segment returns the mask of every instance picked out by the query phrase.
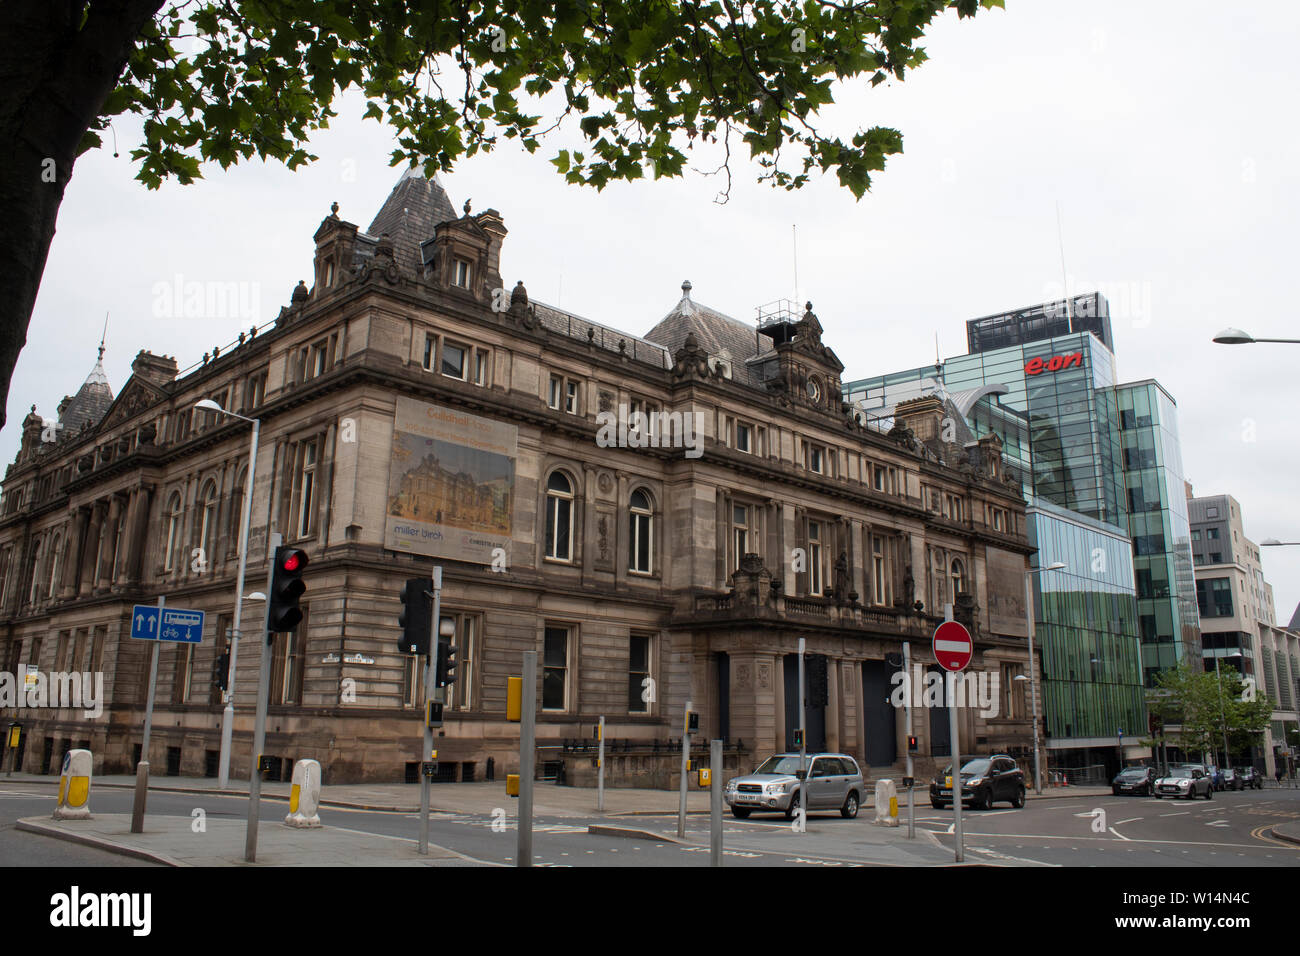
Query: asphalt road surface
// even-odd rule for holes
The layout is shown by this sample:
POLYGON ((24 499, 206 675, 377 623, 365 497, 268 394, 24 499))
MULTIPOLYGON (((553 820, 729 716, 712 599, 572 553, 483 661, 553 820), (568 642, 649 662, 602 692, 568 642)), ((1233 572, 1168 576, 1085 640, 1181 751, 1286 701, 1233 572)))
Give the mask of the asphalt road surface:
MULTIPOLYGON (((1112 796, 1031 801, 1021 811, 1003 808, 963 814, 967 863, 1018 866, 1300 866, 1300 848, 1267 835, 1272 824, 1300 821, 1300 790, 1270 790, 1215 794, 1212 800, 1193 801, 1112 796)), ((812 814, 805 833, 795 833, 780 816, 725 817, 726 866, 838 867, 953 862, 952 810, 933 810, 926 804, 916 807, 917 828, 936 835, 904 842, 900 830, 884 845, 866 810, 855 820, 843 820, 836 814, 812 814)), ((587 833, 588 824, 601 823, 671 835, 676 830, 674 817, 538 817, 534 823, 535 866, 708 866, 708 817, 689 816, 687 839, 703 846, 682 846, 665 839, 614 837, 587 833)), ((55 800, 50 786, 0 783, 0 865, 142 865, 139 861, 12 830, 16 818, 49 814, 55 800)), ((430 824, 430 840, 488 864, 514 865, 516 801, 507 801, 497 815, 433 813, 430 824)), ((418 814, 321 808, 326 825, 416 841, 418 814)), ((246 797, 152 792, 149 796, 149 814, 188 817, 201 806, 210 817, 244 818, 246 797)), ((103 813, 130 813, 131 791, 103 788, 93 793, 92 808, 103 813)), ((282 802, 267 799, 269 820, 282 809, 282 802)))

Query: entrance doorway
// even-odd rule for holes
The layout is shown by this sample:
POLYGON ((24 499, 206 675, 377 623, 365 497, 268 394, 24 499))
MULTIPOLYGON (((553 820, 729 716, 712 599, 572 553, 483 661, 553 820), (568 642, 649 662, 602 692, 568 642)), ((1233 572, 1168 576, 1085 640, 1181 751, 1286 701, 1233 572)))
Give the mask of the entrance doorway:
POLYGON ((897 710, 889 701, 893 688, 891 677, 896 669, 883 660, 863 661, 862 667, 863 689, 863 710, 865 729, 865 760, 870 767, 883 767, 892 765, 897 758, 897 710))
MULTIPOLYGON (((794 732, 799 726, 799 688, 798 684, 799 664, 797 654, 787 654, 784 659, 785 717, 785 749, 790 752, 796 751, 794 732)), ((826 750, 825 711, 824 706, 808 707, 806 722, 806 751, 811 752, 818 752, 826 750)))

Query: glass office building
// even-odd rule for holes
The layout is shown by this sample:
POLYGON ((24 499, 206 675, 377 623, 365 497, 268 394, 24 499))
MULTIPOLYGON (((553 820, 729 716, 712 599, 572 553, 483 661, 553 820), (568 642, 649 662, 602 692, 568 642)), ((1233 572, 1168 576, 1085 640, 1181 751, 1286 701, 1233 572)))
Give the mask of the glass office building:
POLYGON ((1104 297, 1095 294, 972 320, 966 324, 970 352, 929 366, 846 383, 845 398, 885 424, 897 402, 925 394, 938 394, 950 401, 978 437, 994 432, 1001 440, 1007 470, 1020 477, 1028 505, 1029 537, 1041 548, 1034 561, 1044 566, 1062 560, 1066 570, 1034 574, 1036 626, 1042 640, 1044 711, 1053 767, 1118 763, 1120 730, 1130 746, 1147 733, 1143 687, 1199 639, 1176 421, 1173 400, 1154 382, 1117 386, 1108 310, 1104 297))
POLYGON ((1149 686, 1155 674, 1175 666, 1182 659, 1197 661, 1201 656, 1200 627, 1185 486, 1177 428, 1176 403, 1158 383, 1148 380, 1120 386, 1117 390, 1125 479, 1128 528, 1133 542, 1135 577, 1144 674, 1149 686))

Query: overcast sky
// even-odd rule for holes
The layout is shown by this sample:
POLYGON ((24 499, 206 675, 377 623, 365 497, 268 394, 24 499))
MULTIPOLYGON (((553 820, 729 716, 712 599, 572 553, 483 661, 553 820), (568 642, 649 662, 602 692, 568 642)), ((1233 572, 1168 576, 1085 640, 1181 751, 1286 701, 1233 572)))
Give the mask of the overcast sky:
MULTIPOLYGON (((603 192, 567 185, 545 160, 568 143, 561 137, 532 157, 512 147, 467 161, 444 181, 455 207, 498 208, 508 227, 501 270, 508 288, 521 278, 532 296, 635 334, 647 332, 679 299, 682 280, 691 279, 694 299, 748 322, 759 305, 795 295, 811 300, 849 380, 931 362, 937 333, 943 357, 964 353, 964 320, 1096 288, 1109 298, 1121 382, 1155 377, 1178 401, 1184 468, 1198 495, 1229 493, 1241 501, 1249 537, 1300 541, 1295 472, 1300 463, 1298 345, 1212 345, 1211 335, 1230 325, 1259 336, 1300 338, 1292 297, 1300 206, 1300 130, 1292 119, 1300 80, 1293 44, 1300 31, 1300 4, 1256 1, 1230 10, 1211 2, 1008 0, 1008 9, 939 23, 925 45, 932 59, 900 85, 841 87, 824 126, 848 133, 858 124, 898 127, 906 145, 859 203, 830 177, 792 194, 753 183, 759 170, 737 154, 730 203, 713 202, 720 181, 706 177, 610 186, 603 192), (798 289, 794 277, 791 226, 798 226, 798 289)), ((93 365, 105 313, 110 313, 104 368, 116 394, 138 349, 174 355, 183 369, 248 327, 272 319, 300 278, 311 279, 312 234, 336 200, 342 217, 365 229, 401 172, 388 166, 393 137, 352 103, 311 143, 319 162, 293 174, 276 164, 206 169, 204 182, 150 192, 137 182, 128 155, 139 127, 115 122, 120 158, 109 148, 81 157, 66 193, 29 335, 13 379, 0 455, 12 462, 29 405, 52 419, 62 395, 75 393, 93 365), (246 306, 225 317, 156 318, 157 290, 180 281, 243 283, 246 306)), ((1267 548, 1262 555, 1282 624, 1300 600, 1300 548, 1267 548)))

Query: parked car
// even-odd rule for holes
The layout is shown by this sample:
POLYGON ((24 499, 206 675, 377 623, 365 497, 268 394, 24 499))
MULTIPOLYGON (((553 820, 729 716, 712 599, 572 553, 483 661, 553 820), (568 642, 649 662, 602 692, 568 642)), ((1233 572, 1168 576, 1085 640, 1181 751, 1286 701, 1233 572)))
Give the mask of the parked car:
POLYGON ((1212 785, 1210 776, 1198 767, 1171 767, 1168 775, 1156 781, 1155 794, 1157 800, 1167 795, 1174 798, 1183 797, 1193 799, 1199 795, 1204 795, 1206 799, 1212 799, 1212 785))
MULTIPOLYGON (((1025 776, 1010 756, 999 754, 988 757, 978 757, 970 760, 960 768, 962 805, 970 804, 973 809, 989 809, 994 802, 1005 801, 1018 809, 1024 806, 1026 794, 1025 776)), ((950 764, 930 785, 931 806, 941 810, 953 802, 952 768, 950 764)))
POLYGON ((1128 767, 1121 771, 1112 781, 1112 791, 1115 796, 1132 793, 1147 796, 1153 795, 1155 783, 1158 775, 1153 767, 1128 767))
POLYGON ((1237 777, 1241 784, 1241 789, 1255 789, 1259 790, 1263 789, 1263 775, 1253 767, 1237 768, 1237 777))
POLYGON ((843 817, 852 819, 857 816, 865 788, 864 778, 854 758, 850 755, 821 753, 806 755, 809 769, 805 779, 799 753, 784 753, 770 756, 751 774, 731 779, 725 787, 725 798, 734 816, 741 819, 747 818, 752 812, 781 812, 789 819, 793 819, 807 793, 806 811, 838 809, 843 817))
POLYGON ((1223 781, 1223 790, 1239 790, 1243 789, 1235 769, 1231 768, 1222 768, 1221 772, 1223 781))

